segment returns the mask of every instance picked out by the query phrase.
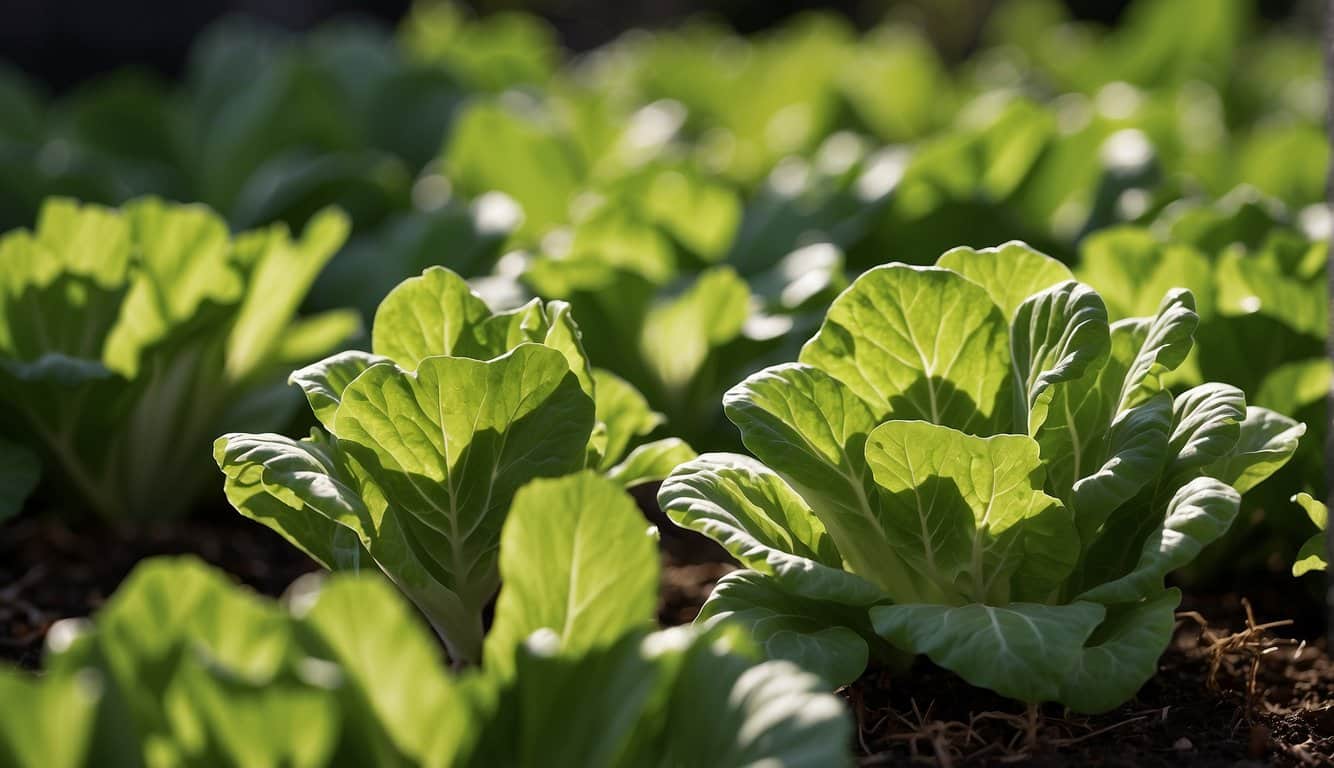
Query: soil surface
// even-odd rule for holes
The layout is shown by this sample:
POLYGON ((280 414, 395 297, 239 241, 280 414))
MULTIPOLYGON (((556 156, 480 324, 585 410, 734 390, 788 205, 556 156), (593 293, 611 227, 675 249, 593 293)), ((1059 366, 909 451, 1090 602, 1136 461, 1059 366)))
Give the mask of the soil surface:
MULTIPOLYGON (((856 753, 861 766, 1135 766, 1334 766, 1334 666, 1324 642, 1318 601, 1288 578, 1252 578, 1244 590, 1191 593, 1182 607, 1173 644, 1160 661, 1160 671, 1131 702, 1108 714, 1085 718, 1048 705, 1034 710, 974 687, 923 659, 901 676, 876 668, 840 691, 857 719, 856 753)), ((89 615, 101 605, 138 560, 155 555, 191 553, 222 568, 261 593, 277 596, 298 576, 318 567, 271 531, 234 515, 210 520, 115 529, 24 518, 0 526, 0 658, 37 668, 46 631, 56 619, 89 615)), ((653 507, 650 494, 642 493, 641 506, 660 530, 663 568, 659 618, 665 626, 692 621, 716 580, 735 567, 714 543, 670 525, 653 507)))
MULTIPOLYGON (((1072 714, 1052 705, 1032 709, 968 685, 955 675, 922 660, 904 677, 873 669, 841 692, 857 716, 860 765, 992 766, 996 765, 1145 767, 1154 766, 1334 766, 1334 668, 1323 645, 1279 644, 1264 633, 1231 635, 1242 639, 1225 648, 1205 640, 1193 618, 1182 616, 1173 644, 1160 660, 1160 670, 1130 702, 1112 712, 1091 717, 1072 714)), ((1208 631, 1215 640, 1227 633, 1216 628, 1208 631)))
POLYGON ((59 619, 86 616, 96 612, 140 559, 161 555, 192 554, 231 573, 239 581, 270 597, 280 595, 297 577, 320 567, 271 530, 233 513, 213 519, 112 528, 98 523, 71 524, 22 516, 0 527, 0 658, 31 668, 39 668, 46 630, 59 619))

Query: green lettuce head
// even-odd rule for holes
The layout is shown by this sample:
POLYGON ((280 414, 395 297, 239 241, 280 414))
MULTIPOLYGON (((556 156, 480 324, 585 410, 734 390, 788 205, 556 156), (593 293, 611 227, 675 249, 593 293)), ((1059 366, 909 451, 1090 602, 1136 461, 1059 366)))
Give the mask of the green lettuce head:
POLYGON ((530 481, 590 469, 625 487, 660 478, 695 453, 673 437, 639 444, 662 420, 629 384, 589 365, 567 303, 534 300, 514 310, 495 312, 455 273, 436 266, 396 287, 381 304, 374 320, 371 352, 347 351, 292 373, 291 380, 303 389, 321 426, 301 441, 280 435, 231 433, 217 439, 214 452, 230 502, 241 513, 273 529, 327 567, 341 570, 376 564, 430 619, 458 663, 476 663, 482 654, 483 611, 500 587, 501 529, 517 490, 530 481))
MULTIPOLYGON (((355 313, 338 311, 297 319, 296 311, 319 271, 343 242, 350 224, 343 214, 330 210, 314 215, 298 239, 282 224, 232 236, 225 222, 205 206, 172 204, 148 197, 114 209, 61 199, 47 200, 34 230, 14 230, 0 239, 0 408, 19 415, 16 440, 44 458, 48 477, 73 490, 85 504, 108 519, 162 518, 184 513, 205 486, 211 468, 201 452, 221 429, 281 429, 301 403, 283 387, 287 372, 331 352, 360 329, 355 313)), ((33 466, 22 482, 9 488, 30 488, 37 470, 33 466)), ((16 504, 0 501, 0 515, 16 504)))
POLYGON ((841 683, 861 674, 869 655, 922 654, 978 685, 1027 702, 1058 701, 1079 711, 1104 711, 1128 699, 1151 674, 1172 630, 1179 592, 1164 587, 1165 574, 1189 561, 1230 526, 1243 493, 1288 461, 1305 426, 1265 409, 1246 406, 1242 392, 1210 382, 1172 396, 1162 381, 1189 354, 1197 318, 1189 291, 1168 291, 1155 315, 1110 323, 1102 298, 1057 262, 1015 241, 991 250, 954 249, 929 268, 890 264, 869 270, 836 300, 796 363, 771 366, 728 391, 724 407, 755 457, 708 453, 675 469, 658 496, 673 521, 716 539, 747 567, 720 581, 699 621, 745 621, 773 656, 795 659, 841 683))

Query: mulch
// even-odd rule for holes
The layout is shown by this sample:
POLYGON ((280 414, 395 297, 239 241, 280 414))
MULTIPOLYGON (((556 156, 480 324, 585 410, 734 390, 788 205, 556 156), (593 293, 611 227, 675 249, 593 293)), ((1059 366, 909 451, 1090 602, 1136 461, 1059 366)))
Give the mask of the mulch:
MULTIPOLYGON (((1260 578, 1241 590, 1191 591, 1180 613, 1174 641, 1160 662, 1160 671, 1132 701, 1110 713, 1089 717, 1069 713, 1054 705, 1031 708, 972 686, 922 658, 904 675, 874 668, 840 691, 858 721, 856 751, 861 766, 1106 766, 1110 768, 1153 766, 1334 766, 1334 665, 1324 641, 1318 601, 1293 580, 1260 578)), ((90 615, 103 603, 139 559, 156 555, 191 553, 227 571, 262 594, 277 596, 297 577, 318 567, 271 531, 233 514, 195 521, 116 528, 25 517, 0 525, 0 659, 38 669, 45 632, 57 619, 90 615)), ((692 621, 716 580, 735 567, 715 544, 669 525, 644 493, 640 504, 660 530, 663 567, 659 620, 666 626, 692 621)))

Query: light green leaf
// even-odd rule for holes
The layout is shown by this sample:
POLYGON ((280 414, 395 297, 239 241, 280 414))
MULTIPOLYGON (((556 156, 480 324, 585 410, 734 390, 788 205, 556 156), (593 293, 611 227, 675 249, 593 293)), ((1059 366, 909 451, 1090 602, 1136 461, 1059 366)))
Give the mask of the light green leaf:
POLYGON ((728 652, 724 643, 709 641, 708 633, 688 653, 677 678, 665 716, 666 743, 650 758, 656 766, 784 766, 788 768, 845 768, 853 764, 848 750, 853 726, 843 703, 828 691, 826 681, 784 660, 753 664, 743 656, 728 652))
MULTIPOLYGON (((130 226, 128 221, 112 209, 96 205, 83 205, 69 198, 53 198, 44 202, 35 228, 36 240, 53 256, 44 263, 31 265, 34 271, 29 273, 39 284, 44 283, 64 269, 77 275, 93 278, 98 285, 110 287, 123 281, 130 259, 130 226)), ((18 278, 23 272, 14 272, 18 278)))
POLYGON ((321 316, 303 324, 291 321, 307 285, 289 274, 280 280, 269 273, 259 285, 257 265, 276 253, 299 253, 317 263, 329 254, 306 253, 306 247, 332 249, 313 235, 295 245, 279 229, 231 236, 223 219, 201 206, 171 204, 151 198, 131 202, 118 211, 53 199, 39 220, 36 234, 14 233, 0 244, 0 286, 0 397, 27 422, 50 462, 51 480, 81 495, 84 503, 106 517, 162 518, 188 511, 209 472, 204 454, 195 450, 220 432, 244 427, 262 431, 283 427, 299 400, 277 386, 291 368, 327 353, 355 327, 346 314, 321 316))
POLYGON ((272 529, 329 569, 368 567, 372 562, 363 548, 378 526, 362 499, 357 482, 344 467, 337 446, 326 436, 316 430, 310 438, 298 441, 276 434, 227 434, 214 441, 214 458, 226 477, 224 489, 230 502, 243 515, 272 529))
POLYGON ((267 242, 248 279, 251 289, 246 292, 227 340, 226 369, 229 375, 238 379, 256 368, 282 341, 282 336, 319 273, 345 241, 351 225, 347 215, 333 209, 327 209, 316 214, 307 225, 300 240, 293 244, 284 225, 276 225, 263 235, 267 242))
POLYGON ((496 605, 494 622, 486 641, 485 656, 486 668, 502 675, 513 674, 516 649, 533 633, 546 628, 556 634, 549 652, 575 657, 611 645, 628 634, 651 626, 657 601, 658 561, 655 539, 633 500, 616 484, 589 471, 557 479, 532 481, 516 494, 500 542, 499 575, 504 586, 496 605))
POLYGON ((917 579, 897 553, 880 521, 879 501, 864 456, 865 440, 877 422, 865 403, 847 387, 818 368, 800 364, 786 364, 764 369, 725 393, 723 406, 729 419, 738 427, 746 447, 776 472, 803 498, 829 533, 851 572, 875 584, 896 600, 915 596, 917 579))
MULTIPOLYGON (((171 330, 193 318, 206 303, 230 305, 242 298, 244 287, 242 277, 232 262, 232 247, 226 223, 206 207, 169 205, 160 200, 147 198, 126 206, 125 213, 139 255, 120 314, 120 320, 107 338, 104 358, 110 367, 131 377, 138 371, 142 355, 148 347, 165 338, 171 330)), ((248 240, 236 244, 238 251, 248 246, 248 240)))
POLYGON ((768 658, 787 660, 806 670, 819 675, 834 686, 844 685, 856 679, 866 668, 869 652, 866 642, 856 628, 867 627, 865 611, 834 603, 808 599, 784 591, 773 578, 754 571, 742 570, 728 573, 718 582, 696 619, 696 624, 707 629, 724 622, 744 627, 768 658))
POLYGON ((94 742, 95 725, 99 706, 102 700, 101 681, 95 673, 80 675, 48 675, 42 678, 32 677, 17 669, 0 669, 0 700, 4 701, 5 717, 0 718, 0 764, 10 768, 82 768, 90 764, 96 749, 97 758, 105 763, 130 764, 138 757, 130 752, 110 753, 94 742))
POLYGON ((128 223, 117 212, 96 206, 80 206, 73 201, 57 198, 44 203, 35 234, 18 229, 0 238, 0 335, 0 362, 20 379, 39 380, 49 374, 68 374, 56 378, 71 383, 110 375, 103 354, 106 339, 116 325, 124 298, 131 251, 128 223))
POLYGON ((1119 413, 1104 439, 1106 460, 1097 470, 1074 483, 1070 503, 1081 538, 1086 546, 1092 542, 1098 530, 1112 512, 1131 499, 1158 476, 1168 457, 1168 440, 1172 425, 1172 399, 1168 393, 1161 392, 1150 399, 1119 413))
POLYGON ((1300 505, 1314 524, 1320 530, 1302 545, 1292 569, 1293 576, 1300 576, 1312 571, 1326 571, 1328 558, 1325 530, 1327 526, 1328 516, 1326 505, 1305 492, 1293 496, 1292 501, 1300 505))
POLYGON ((1248 254, 1233 249, 1220 255, 1216 268, 1219 291, 1219 313, 1232 316, 1260 313, 1273 317, 1298 332, 1322 339, 1328 332, 1328 300, 1325 288, 1316 281, 1285 275, 1273 267, 1248 254))
POLYGON ((37 457, 21 444, 0 437, 0 522, 19 513, 28 496, 37 485, 41 472, 41 465, 37 457))
POLYGON ((678 467, 663 484, 658 493, 658 503, 675 524, 700 532, 720 543, 745 566, 773 579, 784 591, 816 601, 830 601, 855 606, 867 606, 885 598, 882 590, 843 569, 843 560, 820 519, 811 510, 807 504, 777 473, 750 457, 734 454, 705 454, 678 467))
POLYGON ((1180 364, 1189 352, 1197 318, 1190 309, 1189 293, 1173 292, 1163 299, 1156 317, 1124 319, 1110 325, 1110 354, 1094 380, 1083 386, 1058 389, 1048 413, 1048 425, 1038 436, 1048 468, 1048 486, 1072 507, 1086 549, 1092 542, 1092 536, 1117 506, 1124 503, 1157 476, 1169 456, 1166 433, 1171 427, 1171 402, 1163 387, 1162 376, 1180 364))
POLYGON ((1255 406, 1248 406, 1240 428, 1240 437, 1229 453, 1207 468, 1205 472, 1231 486, 1239 493, 1244 494, 1274 473, 1291 459, 1298 446, 1298 441, 1306 430, 1306 426, 1278 413, 1255 406))
POLYGON ((1180 591, 1174 588, 1141 602, 1109 606, 1107 617, 1095 631, 1063 683, 1059 700, 1075 711, 1086 713, 1098 713, 1110 710, 1131 698, 1141 686, 1157 672, 1159 658, 1171 640, 1175 624, 1175 611, 1181 599, 1180 591))
POLYGON ((1046 421, 1048 409, 1059 385, 1072 386, 1089 372, 1092 380, 1110 352, 1110 335, 1106 310, 1099 296, 1085 285, 1068 281, 1034 295, 1023 301, 1014 315, 1010 345, 1016 383, 1018 388, 1015 411, 1015 431, 1035 436, 1046 421))
POLYGON ((1203 548, 1223 535, 1236 517, 1240 504, 1240 496, 1234 489, 1212 478, 1199 477, 1182 486, 1168 502, 1162 524, 1144 541, 1138 561, 1128 573, 1084 592, 1079 599, 1107 603, 1133 603, 1155 594, 1163 588, 1163 579, 1170 572, 1192 561, 1203 548))
POLYGON ((1042 466, 1036 442, 1023 435, 1004 435, 980 439, 947 427, 915 421, 888 421, 872 432, 866 444, 866 459, 881 490, 881 520, 886 536, 912 567, 934 581, 943 594, 958 599, 1000 603, 1045 597, 1067 577, 1077 560, 1076 533, 1070 514, 1057 500, 1043 493, 1042 466))
POLYGON ((561 654, 554 630, 541 630, 516 650, 512 689, 502 692, 501 710, 509 719, 493 718, 490 727, 497 729, 493 743, 484 744, 465 765, 475 768, 498 765, 595 766, 609 768, 642 764, 646 755, 634 755, 634 743, 656 729, 645 717, 658 708, 655 699, 668 695, 674 671, 652 655, 653 635, 646 639, 638 633, 624 637, 616 645, 575 656, 561 654))
POLYGON ((480 653, 481 621, 462 605, 458 595, 436 580, 407 540, 401 523, 393 510, 388 510, 381 494, 329 438, 315 430, 310 439, 297 442, 278 435, 226 435, 215 443, 215 456, 227 477, 224 487, 229 500, 240 513, 271 528, 328 568, 355 571, 378 564, 402 591, 417 604, 441 635, 456 643, 462 642, 460 627, 476 628, 476 653, 480 653))
POLYGON ((1326 505, 1308 493, 1302 492, 1293 496, 1291 500, 1303 508, 1314 525, 1323 530, 1327 527, 1328 514, 1326 505))
POLYGON ((569 221, 569 205, 586 173, 577 153, 546 115, 530 117, 497 103, 477 100, 455 121, 443 159, 443 171, 459 191, 473 198, 489 192, 503 192, 522 208, 520 232, 534 240, 554 227, 569 221))
POLYGON ((678 438, 665 438, 638 446, 619 463, 609 469, 606 473, 607 478, 617 481, 626 489, 646 483, 660 481, 669 475, 675 467, 694 458, 696 453, 688 444, 678 438))
POLYGON ((1323 531, 1314 535, 1304 542, 1298 553, 1292 569, 1293 575, 1299 577, 1309 572, 1326 570, 1328 561, 1326 539, 1326 535, 1323 531))
POLYGON ((164 707, 169 720, 170 736, 160 741, 147 740, 152 759, 175 765, 245 765, 260 768, 318 768, 330 762, 340 733, 339 713, 330 672, 313 663, 267 677, 242 676, 215 664, 206 653, 195 650, 203 658, 182 665, 162 698, 171 703, 164 707))
POLYGON ((650 218, 690 252, 709 262, 720 260, 735 241, 742 216, 741 196, 729 184, 700 173, 685 174, 675 168, 647 175, 647 183, 639 196, 646 217, 650 218))
POLYGON ((339 697, 351 717, 345 718, 343 741, 367 748, 366 754, 339 753, 343 757, 381 766, 414 765, 446 766, 468 724, 444 666, 439 644, 424 628, 419 619, 384 580, 377 577, 343 574, 329 578, 309 604, 304 597, 298 608, 298 633, 310 654, 337 664, 343 679, 339 697), (349 731, 362 737, 350 738, 349 731))
POLYGON ((346 345, 349 340, 362 334, 363 328, 361 315, 354 310, 330 310, 297 318, 289 324, 274 347, 268 366, 279 368, 282 374, 304 365, 346 345))
POLYGON ((349 350, 324 359, 292 372, 288 382, 296 385, 303 390, 315 416, 326 429, 332 430, 337 410, 341 402, 344 390, 355 378, 372 365, 392 362, 388 358, 356 350, 349 350))
POLYGON ((738 336, 750 314, 751 296, 746 283, 729 267, 717 267, 704 272, 681 295, 654 304, 645 317, 640 346, 644 361, 668 392, 683 393, 715 350, 738 336))
POLYGON ((643 395, 628 382, 609 371, 594 368, 592 374, 595 390, 595 409, 597 421, 605 425, 606 441, 597 469, 604 471, 609 470, 625 456, 626 451, 634 440, 650 433, 665 422, 665 417, 653 410, 643 395))
POLYGON ((1233 451, 1241 436, 1241 424, 1246 414, 1245 398, 1241 390, 1226 384, 1210 383, 1194 387, 1178 395, 1174 402, 1173 426, 1169 441, 1169 456, 1173 457, 1164 475, 1177 484, 1204 471, 1209 466, 1229 455, 1233 451))
POLYGON ((1271 371, 1262 380, 1253 404, 1284 414, 1295 414, 1304 407, 1322 401, 1331 390, 1331 382, 1334 366, 1327 357, 1289 362, 1271 371))
POLYGON ((389 358, 406 370, 414 370, 426 357, 456 354, 455 349, 468 334, 475 333, 478 325, 491 316, 490 310, 461 277, 442 267, 431 267, 417 277, 402 282, 384 298, 376 312, 372 330, 372 349, 376 355, 389 358))
MULTIPOLYGON (((1094 376, 1086 376, 1078 386, 1055 388, 1044 426, 1036 435, 1047 470, 1047 485, 1053 494, 1070 504, 1074 484, 1110 460, 1109 431, 1113 421, 1124 417, 1118 414, 1118 402, 1126 371, 1142 347, 1144 328, 1136 321, 1121 321, 1109 328, 1109 354, 1094 376)), ((1167 404, 1170 417, 1170 396, 1167 404)))
POLYGON ((1064 682, 1081 657, 1085 644, 1104 618, 1106 608, 1095 603, 1082 601, 1064 605, 1017 603, 1001 606, 973 604, 959 606, 937 605, 900 605, 872 607, 870 616, 877 632, 892 644, 912 653, 925 654, 938 664, 962 676, 967 682, 1025 702, 1059 701, 1064 682))
POLYGON ((963 246, 948 251, 937 260, 936 266, 952 270, 984 288, 1007 320, 1014 318, 1016 311, 1029 297, 1063 282, 1074 280, 1074 276, 1064 264, 1017 240, 1007 242, 992 248, 979 249, 963 246))
MULTIPOLYGON (((427 357, 412 374, 390 364, 371 367, 346 387, 334 426, 340 449, 354 456, 369 480, 382 492, 409 552, 442 588, 458 597, 465 615, 475 615, 479 623, 468 627, 441 627, 451 644, 451 656, 472 660, 480 650, 480 612, 499 584, 496 562, 500 530, 514 493, 531 478, 565 474, 582 466, 594 408, 560 352, 539 345, 523 344, 490 362, 448 357, 427 357)), ((374 552, 380 565, 393 577, 399 565, 374 552)))
POLYGON ((1185 360, 1193 345, 1193 335, 1199 322, 1192 293, 1184 290, 1172 290, 1165 295, 1155 317, 1126 320, 1116 324, 1113 329, 1114 336, 1124 322, 1125 332, 1140 340, 1137 353, 1126 370, 1118 400, 1117 413, 1123 411, 1146 400, 1164 389, 1163 377, 1178 368, 1185 360))
POLYGON ((552 301, 545 303, 535 298, 526 304, 506 312, 499 312, 481 322, 472 333, 464 333, 452 354, 483 360, 494 358, 524 342, 539 343, 562 353, 583 390, 591 397, 595 396, 591 368, 583 348, 579 329, 573 320, 570 305, 563 301, 552 301))
MULTIPOLYGON (((109 697, 128 712, 143 742, 169 737, 176 728, 172 710, 163 703, 176 683, 183 651, 201 654, 213 666, 226 667, 237 679, 270 680, 281 673, 290 659, 291 633, 282 611, 245 590, 235 589, 225 575, 189 557, 152 559, 136 567, 98 615, 92 657, 105 679, 109 697)), ((48 656, 47 667, 53 674, 76 673, 88 655, 76 643, 67 658, 58 652, 48 656)))
POLYGON ((803 347, 799 361, 819 368, 840 381, 870 406, 875 418, 920 419, 976 434, 989 434, 1006 428, 1011 422, 1008 326, 1002 314, 982 287, 949 270, 896 264, 874 268, 863 274, 833 303, 819 332, 803 347))
POLYGON ((1199 312, 1207 317, 1212 314, 1215 274, 1210 259, 1191 246, 1174 244, 1164 246, 1150 229, 1134 227, 1111 227, 1091 234, 1081 244, 1077 273, 1080 280, 1094 287, 1105 300, 1110 315, 1116 319, 1154 315, 1162 296, 1174 289, 1186 288, 1200 301, 1199 312))
POLYGON ((224 487, 230 502, 240 513, 269 527, 330 569, 357 571, 377 564, 423 612, 441 635, 454 644, 464 644, 465 629, 475 629, 473 655, 480 654, 481 620, 462 605, 459 596, 434 578, 407 540, 397 513, 387 507, 380 491, 365 480, 366 474, 328 437, 315 430, 310 438, 299 442, 277 435, 225 435, 215 443, 215 457, 227 477, 224 487))

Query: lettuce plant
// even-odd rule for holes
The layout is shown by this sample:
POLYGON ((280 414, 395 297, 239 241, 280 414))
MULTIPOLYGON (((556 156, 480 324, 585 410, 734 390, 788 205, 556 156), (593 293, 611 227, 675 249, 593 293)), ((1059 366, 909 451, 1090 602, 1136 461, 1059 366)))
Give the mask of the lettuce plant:
POLYGON ((1250 404, 1266 407, 1310 424, 1313 431, 1275 480, 1245 498, 1243 517, 1257 522, 1237 527, 1185 572, 1189 579, 1205 578, 1243 566, 1261 566, 1267 552, 1295 548, 1305 535, 1298 516, 1283 514, 1294 491, 1323 491, 1326 487, 1323 447, 1326 430, 1325 399, 1330 387, 1331 364, 1325 350, 1328 314, 1325 280, 1328 243, 1304 237, 1286 222, 1286 209, 1277 201, 1243 189, 1209 206, 1184 201, 1171 206, 1154 228, 1116 227, 1093 234, 1083 242, 1077 275, 1102 294, 1113 319, 1149 313, 1169 286, 1189 287, 1196 299, 1199 322, 1191 355, 1170 377, 1174 389, 1216 380, 1241 388, 1250 404))
POLYGON ((1295 494, 1292 500, 1301 506, 1310 520, 1317 527, 1317 532, 1305 541, 1298 554, 1292 570, 1294 576, 1300 576, 1313 571, 1323 571, 1327 569, 1326 529, 1328 524, 1328 513, 1327 506, 1307 493, 1295 494))
POLYGON ((516 490, 533 478, 561 476, 587 467, 604 473, 626 486, 660 478, 694 453, 679 440, 669 438, 628 448, 661 422, 630 384, 590 367, 566 303, 534 301, 511 311, 495 312, 454 273, 437 266, 395 288, 378 307, 372 333, 372 352, 344 352, 294 372, 290 380, 302 388, 321 427, 301 441, 274 434, 226 434, 215 442, 215 460, 226 476, 224 489, 237 511, 274 529, 328 568, 349 568, 374 562, 424 611, 459 663, 477 662, 482 651, 483 610, 499 587, 500 531, 516 490))
POLYGON ((933 267, 879 266, 862 275, 835 302, 796 362, 767 368, 727 392, 724 408, 755 457, 708 453, 677 468, 660 489, 659 501, 673 521, 716 539, 747 567, 722 580, 701 612, 701 622, 742 621, 774 656, 798 659, 839 683, 859 675, 870 655, 923 654, 973 683, 1028 702, 1057 700, 1079 711, 1103 711, 1129 698, 1150 675, 1170 636, 1179 592, 1164 587, 1164 577, 1222 534, 1236 516, 1240 495, 1289 459, 1305 427, 1266 409, 1248 406, 1237 388, 1208 382, 1172 396, 1162 381, 1188 355, 1197 318, 1189 291, 1169 290, 1154 315, 1109 323, 1103 300, 1056 261, 1014 242, 990 250, 954 249, 933 267))
POLYGON ((0 690, 8 714, 0 723, 0 764, 19 768, 109 766, 491 766, 847 765, 850 723, 845 709, 817 678, 785 662, 761 661, 745 639, 724 631, 648 631, 656 602, 658 568, 655 544, 635 504, 612 480, 587 472, 534 484, 519 492, 504 531, 503 589, 484 667, 452 674, 443 663, 438 645, 403 600, 378 577, 336 573, 321 584, 297 582, 282 605, 260 599, 194 559, 156 560, 140 565, 92 623, 54 628, 42 678, 0 668, 0 690), (618 559, 603 556, 614 545, 618 559))
POLYGON ((16 438, 43 455, 49 479, 74 490, 90 508, 110 519, 165 517, 182 513, 197 496, 209 470, 195 452, 222 429, 284 427, 299 399, 286 396, 281 385, 286 372, 330 352, 359 329, 355 313, 332 312, 296 321, 295 312, 315 276, 346 237, 347 218, 331 210, 315 217, 296 240, 280 225, 231 237, 225 223, 206 208, 144 199, 114 210, 56 198, 46 203, 34 231, 16 230, 0 238, 0 402, 19 416, 16 438))

